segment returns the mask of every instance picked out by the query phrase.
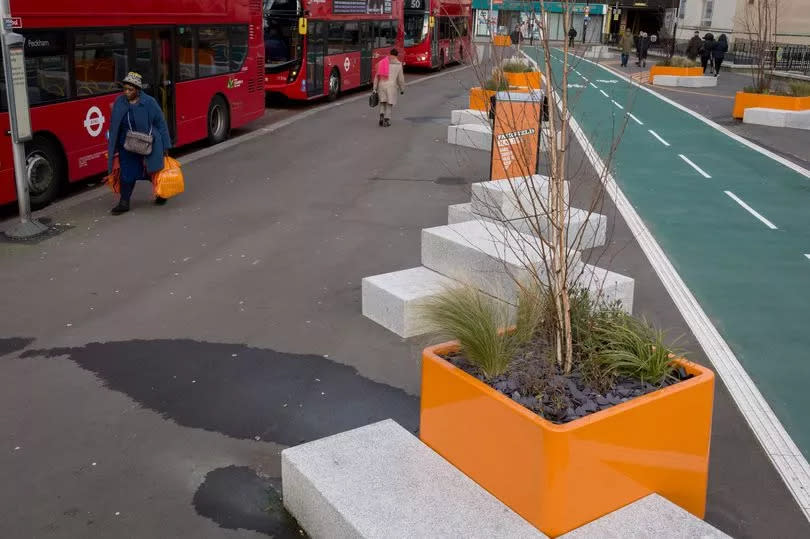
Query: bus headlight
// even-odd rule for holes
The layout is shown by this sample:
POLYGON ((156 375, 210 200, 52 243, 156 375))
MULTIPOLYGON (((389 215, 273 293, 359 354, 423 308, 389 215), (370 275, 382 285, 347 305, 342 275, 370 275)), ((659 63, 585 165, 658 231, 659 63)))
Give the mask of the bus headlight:
POLYGON ((295 81, 299 73, 300 67, 301 66, 296 66, 289 71, 287 82, 290 83, 294 81, 295 81))

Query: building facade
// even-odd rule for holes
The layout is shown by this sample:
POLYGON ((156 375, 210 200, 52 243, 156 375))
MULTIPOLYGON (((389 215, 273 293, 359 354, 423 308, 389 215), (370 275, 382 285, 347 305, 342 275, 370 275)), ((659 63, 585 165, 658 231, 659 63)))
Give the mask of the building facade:
POLYGON ((678 22, 677 39, 686 41, 698 30, 701 36, 710 32, 716 35, 726 33, 730 41, 750 39, 747 22, 747 13, 756 8, 756 3, 760 1, 768 1, 773 3, 776 23, 775 41, 780 43, 801 44, 810 44, 810 0, 680 0, 680 8, 678 12, 678 22))

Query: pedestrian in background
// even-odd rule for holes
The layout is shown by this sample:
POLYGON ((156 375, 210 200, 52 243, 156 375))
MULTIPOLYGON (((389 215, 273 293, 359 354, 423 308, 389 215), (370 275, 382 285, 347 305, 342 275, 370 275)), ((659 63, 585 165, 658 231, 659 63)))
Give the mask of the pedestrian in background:
POLYGON ((373 81, 373 91, 378 93, 380 107, 379 125, 387 127, 391 125, 390 119, 393 108, 397 102, 397 92, 404 95, 404 80, 403 67, 398 58, 398 52, 395 48, 390 51, 388 58, 382 61, 388 60, 388 68, 387 75, 379 70, 373 81))
POLYGON ((626 28, 622 35, 620 40, 621 56, 621 67, 627 67, 630 55, 632 51, 634 44, 634 39, 630 28, 626 28))
POLYGON ((728 43, 726 34, 721 34, 716 41, 712 50, 712 59, 716 78, 719 74, 721 65, 722 65, 725 55, 728 50, 728 43))
POLYGON ((702 42, 698 31, 695 31, 693 36, 690 40, 687 47, 686 51, 686 55, 690 60, 695 61, 700 53, 702 42))
POLYGON ((646 67, 646 60, 649 48, 650 42, 649 37, 647 33, 641 30, 637 43, 637 55, 638 57, 637 66, 642 67, 646 67))
MULTIPOLYGON (((118 154, 120 167, 120 201, 110 212, 114 215, 120 215, 130 210, 130 199, 137 181, 150 179, 151 174, 158 172, 164 168, 164 158, 171 146, 171 140, 164 115, 156 100, 143 92, 144 86, 142 76, 135 72, 129 72, 121 82, 124 93, 115 100, 112 111, 108 139, 108 172, 112 173, 114 157, 118 154), (147 146, 143 146, 136 151, 128 140, 132 132, 144 139, 143 135, 152 136, 152 142, 148 153, 137 153, 146 150, 147 146)), ((155 203, 159 205, 165 204, 166 199, 155 197, 155 203)))
POLYGON ((713 34, 707 33, 704 37, 701 47, 700 52, 701 62, 703 69, 704 75, 712 59, 712 54, 714 47, 715 43, 713 34))
POLYGON ((577 35, 577 31, 575 30, 573 26, 572 26, 568 32, 569 42, 569 47, 573 47, 574 45, 574 41, 577 35))

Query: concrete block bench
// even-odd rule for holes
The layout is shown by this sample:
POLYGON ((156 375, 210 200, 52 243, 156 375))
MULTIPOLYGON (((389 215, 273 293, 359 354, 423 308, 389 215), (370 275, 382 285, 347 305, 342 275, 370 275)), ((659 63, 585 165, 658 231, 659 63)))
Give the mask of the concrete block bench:
POLYGON ((421 266, 414 268, 363 278, 361 283, 362 293, 362 314, 370 319, 403 338, 407 338, 427 333, 431 330, 424 320, 424 316, 421 310, 427 301, 448 289, 461 286, 460 283, 421 266))
MULTIPOLYGON (((517 301, 518 287, 515 281, 529 282, 530 276, 527 267, 534 267, 541 279, 547 279, 542 253, 550 259, 552 255, 538 238, 511 229, 498 222, 481 220, 423 229, 421 256, 422 265, 447 277, 473 286, 484 293, 514 305, 517 301)), ((579 262, 579 252, 571 252, 568 258, 572 266, 579 262)))
POLYGON ((800 111, 793 111, 777 109, 763 108, 747 108, 744 112, 743 122, 745 123, 762 125, 776 127, 786 127, 800 129, 810 130, 810 110, 800 111))
POLYGON ((653 78, 653 84, 658 86, 677 87, 689 87, 693 88, 708 87, 712 87, 717 86, 718 81, 717 77, 711 76, 687 76, 665 75, 655 75, 653 78))
POLYGON ((492 128, 487 124, 473 123, 471 124, 449 125, 447 133, 447 142, 453 144, 480 150, 491 151, 492 139, 492 128))
POLYGON ((672 539, 698 538, 703 539, 725 539, 729 536, 657 494, 652 494, 564 535, 560 539, 672 539))
POLYGON ((392 420, 388 420, 284 450, 282 455, 283 504, 313 539, 376 538, 383 539, 472 538, 490 539, 545 538, 543 534, 392 420))
POLYGON ((479 124, 483 125, 490 126, 490 120, 487 112, 474 109, 460 109, 451 111, 451 125, 479 124))
MULTIPOLYGON (((580 249, 585 250, 604 245, 606 240, 607 222, 606 216, 596 213, 588 215, 588 211, 570 207, 568 218, 567 234, 568 246, 576 246, 580 249)), ((539 223, 542 236, 549 237, 550 224, 543 218, 538 222, 535 218, 528 217, 517 219, 499 221, 520 232, 535 235, 539 223)), ((487 220, 491 221, 494 219, 474 213, 471 203, 453 205, 448 207, 448 224, 454 224, 468 221, 481 220, 487 220)))

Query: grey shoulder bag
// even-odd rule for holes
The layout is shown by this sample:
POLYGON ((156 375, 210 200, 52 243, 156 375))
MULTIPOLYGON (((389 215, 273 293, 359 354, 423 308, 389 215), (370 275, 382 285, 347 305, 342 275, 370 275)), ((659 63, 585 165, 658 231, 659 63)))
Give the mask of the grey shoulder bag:
POLYGON ((129 112, 128 111, 127 117, 129 126, 129 130, 125 136, 124 149, 133 153, 146 156, 150 155, 152 152, 154 139, 151 126, 150 127, 149 133, 138 132, 133 130, 129 112))

